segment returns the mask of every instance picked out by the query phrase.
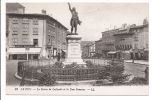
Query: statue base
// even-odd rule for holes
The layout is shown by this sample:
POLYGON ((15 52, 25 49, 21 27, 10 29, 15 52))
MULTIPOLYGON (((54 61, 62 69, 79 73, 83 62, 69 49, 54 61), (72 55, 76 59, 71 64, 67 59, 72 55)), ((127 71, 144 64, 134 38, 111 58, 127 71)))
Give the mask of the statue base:
POLYGON ((80 42, 81 44, 81 38, 83 38, 79 35, 71 34, 72 35, 68 35, 66 38, 67 42, 67 55, 65 56, 67 56, 65 60, 65 62, 63 62, 64 65, 71 64, 74 62, 81 65, 86 65, 86 63, 82 61, 84 60, 81 58, 82 52, 81 51, 81 47, 80 42))
POLYGON ((66 35, 79 35, 76 33, 69 33, 66 35))

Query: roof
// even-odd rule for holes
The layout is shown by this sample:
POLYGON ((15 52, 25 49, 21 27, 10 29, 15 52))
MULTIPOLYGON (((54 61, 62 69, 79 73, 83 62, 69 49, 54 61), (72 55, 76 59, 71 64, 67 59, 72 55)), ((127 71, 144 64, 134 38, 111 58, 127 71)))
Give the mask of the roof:
POLYGON ((124 35, 133 35, 135 33, 129 33, 125 32, 127 33, 118 33, 113 35, 113 36, 124 35))
POLYGON ((103 40, 101 39, 94 42, 99 42, 103 40))
POLYGON ((6 12, 10 12, 18 9, 19 8, 23 8, 24 10, 25 7, 18 3, 6 3, 6 12))
POLYGON ((140 25, 131 27, 129 28, 143 28, 143 25, 140 25))
POLYGON ((67 30, 69 30, 67 28, 55 19, 52 17, 48 15, 40 14, 26 14, 12 13, 7 13, 8 16, 12 16, 25 17, 25 16, 28 17, 35 17, 48 18, 55 21, 56 22, 61 25, 67 30))
POLYGON ((90 44, 96 43, 93 41, 81 41, 81 48, 82 48, 87 45, 90 44))
POLYGON ((113 29, 102 32, 100 33, 104 33, 112 31, 119 30, 121 28, 115 28, 117 29, 113 29))

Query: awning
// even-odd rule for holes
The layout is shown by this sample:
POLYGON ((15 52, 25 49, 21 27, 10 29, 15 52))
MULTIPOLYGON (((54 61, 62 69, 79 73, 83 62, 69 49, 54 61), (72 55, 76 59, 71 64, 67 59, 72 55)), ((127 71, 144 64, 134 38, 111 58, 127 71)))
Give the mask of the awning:
POLYGON ((108 52, 108 54, 115 54, 117 52, 115 51, 112 51, 108 52))
POLYGON ((144 49, 144 51, 149 51, 149 49, 144 49))
POLYGON ((62 50, 62 51, 66 53, 66 50, 62 50))
MULTIPOLYGON (((26 48, 9 48, 8 51, 9 54, 27 54, 26 48)), ((41 48, 29 48, 28 53, 29 54, 40 54, 41 50, 41 48)))
POLYGON ((130 51, 123 51, 120 53, 130 53, 130 51))

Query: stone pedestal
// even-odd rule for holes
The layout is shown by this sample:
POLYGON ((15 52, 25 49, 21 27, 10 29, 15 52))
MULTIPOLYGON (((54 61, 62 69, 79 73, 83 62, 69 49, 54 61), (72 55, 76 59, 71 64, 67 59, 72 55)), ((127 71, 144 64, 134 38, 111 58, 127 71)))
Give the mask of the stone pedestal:
POLYGON ((65 65, 70 64, 74 62, 76 62, 78 64, 85 65, 85 64, 82 59, 81 57, 82 53, 81 51, 81 47, 80 42, 81 44, 81 38, 83 38, 79 35, 69 35, 66 37, 67 43, 67 49, 65 62, 63 62, 65 65))

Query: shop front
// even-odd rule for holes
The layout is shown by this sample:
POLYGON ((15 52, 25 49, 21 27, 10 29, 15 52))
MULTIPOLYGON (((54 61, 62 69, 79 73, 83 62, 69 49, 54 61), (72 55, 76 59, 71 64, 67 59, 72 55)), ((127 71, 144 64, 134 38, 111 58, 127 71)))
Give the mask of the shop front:
POLYGON ((107 54, 108 58, 109 58, 113 59, 117 57, 117 52, 115 51, 109 51, 107 54))
POLYGON ((145 50, 143 49, 133 49, 134 57, 135 60, 144 60, 145 58, 144 59, 145 54, 145 50))
POLYGON ((29 48, 28 50, 25 48, 12 48, 14 47, 8 49, 8 51, 9 59, 12 60, 24 60, 31 59, 29 60, 34 59, 39 59, 40 58, 41 48, 29 48))

